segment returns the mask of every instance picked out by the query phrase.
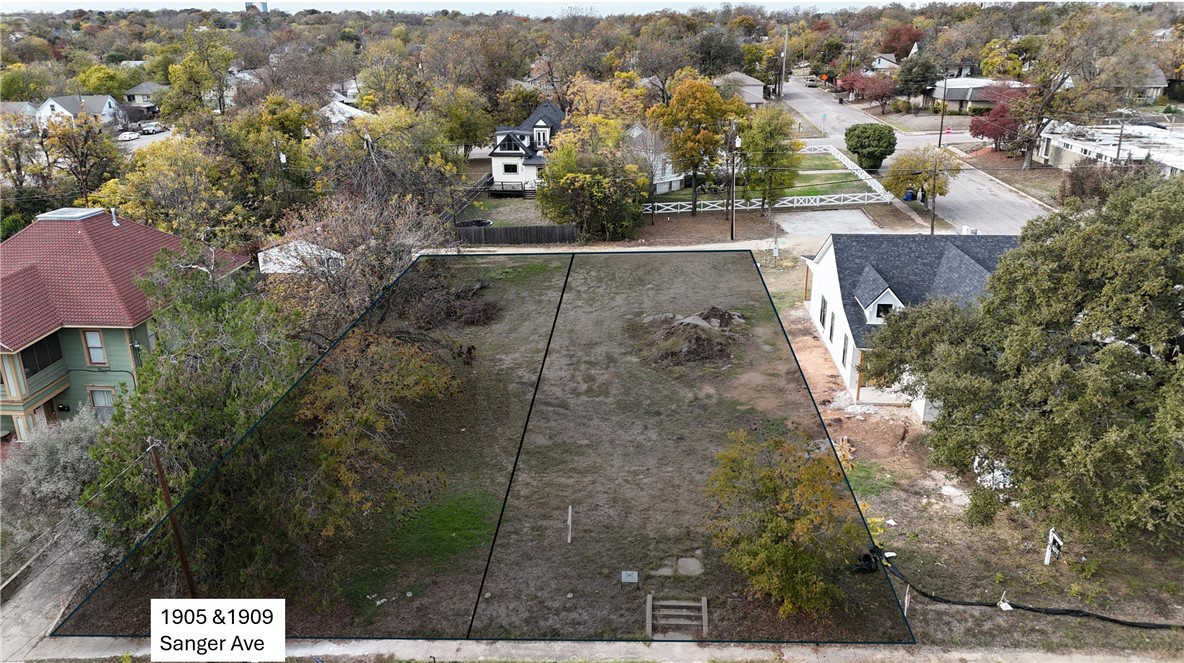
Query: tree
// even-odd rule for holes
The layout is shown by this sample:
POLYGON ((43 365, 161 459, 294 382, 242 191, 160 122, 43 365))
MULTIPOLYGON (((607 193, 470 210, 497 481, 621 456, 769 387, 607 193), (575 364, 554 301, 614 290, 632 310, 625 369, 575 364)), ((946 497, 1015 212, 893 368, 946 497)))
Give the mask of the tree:
POLYGON ((729 433, 729 444, 717 455, 718 465, 704 490, 713 503, 708 516, 708 529, 716 546, 722 549, 724 561, 748 578, 753 596, 771 595, 778 604, 780 615, 825 613, 844 596, 837 580, 849 572, 846 565, 857 557, 869 538, 854 498, 846 486, 838 458, 827 441, 819 441, 801 430, 759 438, 750 437, 746 430, 729 433))
POLYGON ((196 241, 216 242, 223 246, 246 243, 251 239, 250 218, 241 201, 239 185, 244 177, 241 166, 225 155, 218 155, 213 140, 199 136, 170 137, 146 146, 134 152, 130 169, 121 179, 108 181, 93 195, 107 207, 119 207, 131 217, 166 231, 196 241))
POLYGON ((716 30, 703 32, 695 42, 694 48, 699 70, 708 75, 717 75, 742 68, 743 55, 739 44, 735 36, 729 32, 716 30))
POLYGON ((1068 204, 1071 199, 1076 199, 1079 204, 1091 205, 1104 205, 1113 189, 1131 173, 1132 169, 1123 165, 1104 164, 1094 159, 1082 159, 1074 163, 1059 185, 1057 199, 1062 205, 1068 204))
POLYGON ((647 26, 642 29, 641 34, 635 44, 635 63, 636 71, 643 76, 652 78, 656 84, 659 94, 659 101, 664 104, 669 102, 673 86, 669 85, 675 74, 691 60, 692 53, 686 42, 678 36, 661 32, 653 26, 647 26))
POLYGON ((98 538, 98 521, 77 506, 86 489, 99 475, 98 463, 91 457, 91 449, 96 443, 101 427, 92 408, 83 406, 71 417, 52 427, 39 423, 4 461, 4 481, 0 489, 3 507, 0 516, 4 529, 3 546, 0 555, 7 564, 14 562, 18 565, 62 534, 71 535, 70 546, 84 549, 87 562, 99 566, 111 552, 98 538))
POLYGON ((1029 84, 1028 95, 1012 103, 1011 113, 1022 121, 1016 143, 1025 152, 1024 169, 1029 168, 1040 135, 1055 118, 1076 119, 1083 113, 1114 110, 1123 91, 1138 85, 1149 64, 1146 60, 1147 32, 1141 28, 1130 10, 1116 5, 1079 5, 1043 40, 1039 55, 1024 80, 1029 84))
POLYGON ((51 78, 43 68, 31 68, 23 64, 17 63, 4 68, 0 75, 0 98, 6 101, 13 100, 28 100, 39 104, 48 95, 52 82, 51 78))
POLYGON ((1184 308, 1184 232, 1184 178, 1135 174, 1114 189, 1103 207, 1083 210, 1072 207, 1028 223, 1017 248, 1000 258, 980 305, 961 306, 949 300, 935 300, 897 312, 872 338, 872 349, 865 355, 864 375, 878 385, 899 385, 904 392, 943 403, 926 439, 938 462, 968 470, 976 457, 1003 462, 1014 477, 1009 495, 1027 508, 1066 518, 1083 529, 1107 528, 1119 541, 1138 539, 1167 546, 1184 542, 1184 397, 1184 330, 1180 313, 1184 308))
MULTIPOLYGON (((152 306, 156 340, 137 372, 137 390, 118 401, 109 429, 104 433, 95 455, 101 466, 99 486, 115 477, 143 453, 148 437, 163 440, 162 455, 171 486, 183 494, 253 424, 290 385, 304 356, 298 343, 289 335, 294 319, 254 293, 250 274, 226 274, 226 261, 203 247, 191 246, 185 253, 162 251, 142 285, 152 306)), ((141 463, 108 489, 109 497, 96 503, 97 512, 111 525, 110 538, 125 547, 161 517, 159 486, 147 463, 141 463)), ((190 510, 190 527, 197 527, 200 514, 190 510)), ((223 512, 206 524, 222 531, 212 522, 227 515, 223 512)))
POLYGON ((55 158, 57 167, 65 171, 73 178, 84 205, 89 205, 89 193, 102 182, 118 171, 120 159, 119 152, 103 129, 100 118, 86 113, 80 113, 73 118, 55 114, 50 118, 46 131, 48 148, 55 158))
POLYGON ((495 116, 496 124, 504 126, 517 126, 527 118, 543 100, 543 96, 537 89, 525 87, 520 85, 512 85, 498 95, 495 116))
POLYGON ((640 120, 643 114, 645 89, 641 87, 639 78, 635 72, 619 72, 614 75, 613 79, 605 82, 596 81, 581 73, 573 77, 568 89, 570 104, 568 116, 576 124, 583 118, 592 116, 632 123, 640 120))
POLYGON ((866 169, 878 169, 885 158, 895 152, 896 142, 895 132, 890 126, 876 123, 854 124, 845 131, 845 140, 847 149, 856 155, 860 166, 866 169))
POLYGON ((886 36, 881 45, 882 51, 893 53, 898 60, 902 60, 908 56, 912 48, 923 36, 922 31, 911 25, 898 25, 889 29, 886 36))
POLYGON ((1023 63, 1018 54, 1012 52, 1010 47, 1011 41, 1007 39, 996 39, 989 42, 981 51, 981 68, 985 76, 994 78, 1001 77, 1017 79, 1021 76, 1023 69, 1023 63))
POLYGON ((437 89, 433 103, 433 107, 437 114, 444 121, 443 137, 461 147, 466 158, 474 147, 490 144, 495 126, 494 120, 487 110, 485 101, 471 89, 460 87, 450 92, 443 89, 437 89))
POLYGON ((1000 102, 986 115, 972 118, 969 127, 969 133, 974 137, 992 140, 994 151, 1002 150, 1002 146, 1014 140, 1017 135, 1020 122, 1010 115, 1010 103, 1000 102))
POLYGON ((451 237, 439 217, 421 210, 402 197, 390 201, 373 199, 346 192, 338 192, 323 197, 310 204, 289 209, 280 224, 287 239, 309 241, 343 256, 339 264, 330 269, 321 255, 300 255, 298 272, 267 282, 267 296, 286 310, 300 312, 296 335, 318 351, 325 351, 345 328, 389 287, 392 276, 402 273, 422 250, 444 246, 451 237))
POLYGON ((774 193, 793 186, 801 160, 801 150, 805 144, 795 138, 796 119, 781 106, 769 105, 758 110, 741 124, 739 134, 742 140, 740 159, 749 181, 749 189, 756 188, 763 198, 762 213, 766 213, 774 193))
POLYGON ((125 91, 140 82, 137 68, 128 68, 112 67, 107 65, 97 64, 82 72, 77 79, 80 86, 87 94, 105 94, 121 100, 125 91))
POLYGON ((624 141, 625 132, 621 121, 595 116, 582 116, 574 126, 556 136, 537 196, 540 212, 556 223, 577 225, 583 235, 611 240, 631 237, 643 220, 640 201, 649 184, 639 167, 629 158, 624 141))
POLYGON ((922 53, 915 56, 905 59, 898 72, 896 80, 898 91, 910 99, 914 96, 919 95, 932 87, 942 76, 936 65, 928 55, 922 53))
POLYGON ((930 145, 905 151, 894 158, 882 183, 884 188, 898 197, 903 197, 909 189, 917 192, 924 191, 942 196, 948 195, 950 182, 960 174, 961 161, 943 149, 930 145))
POLYGON ((881 113, 885 115, 888 103, 895 98, 896 88, 895 82, 889 77, 881 74, 863 78, 861 91, 865 99, 878 103, 881 107, 881 113))
POLYGON ((658 125, 660 134, 669 146, 671 159, 676 170, 692 173, 692 214, 697 213, 698 188, 697 173, 709 170, 719 162, 725 133, 733 122, 746 116, 749 110, 741 99, 724 100, 710 82, 702 79, 689 79, 679 84, 668 105, 652 107, 647 114, 658 125))

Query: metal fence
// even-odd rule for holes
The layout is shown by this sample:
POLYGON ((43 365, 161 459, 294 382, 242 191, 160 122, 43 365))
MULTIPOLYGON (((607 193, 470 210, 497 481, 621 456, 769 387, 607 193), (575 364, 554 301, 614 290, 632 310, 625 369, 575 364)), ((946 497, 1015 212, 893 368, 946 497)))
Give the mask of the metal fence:
POLYGON ((490 227, 456 228, 457 232, 463 243, 470 244, 503 245, 559 243, 574 243, 579 241, 578 227, 572 225, 536 225, 532 226, 490 227))
MULTIPOLYGON (((868 173, 836 148, 830 145, 806 146, 802 151, 803 155, 820 154, 828 154, 842 163, 844 167, 861 180, 872 192, 847 193, 781 197, 772 201, 768 207, 773 209, 825 207, 870 204, 888 202, 892 200, 892 194, 886 191, 879 181, 868 173)), ((643 213, 684 213, 692 211, 692 201, 643 203, 642 207, 643 213)), ((727 211, 729 207, 729 200, 699 200, 697 207, 697 211, 727 211)), ((734 204, 739 211, 758 210, 764 208, 764 198, 756 198, 749 200, 737 199, 734 204)))

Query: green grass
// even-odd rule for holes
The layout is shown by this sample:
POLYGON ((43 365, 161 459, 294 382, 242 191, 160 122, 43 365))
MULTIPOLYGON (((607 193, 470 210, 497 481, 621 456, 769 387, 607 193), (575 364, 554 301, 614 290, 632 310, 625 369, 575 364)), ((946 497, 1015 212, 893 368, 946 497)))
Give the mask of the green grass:
MULTIPOLYGON (((822 195, 826 194, 870 192, 870 188, 849 171, 844 170, 824 173, 803 174, 798 176, 793 187, 774 192, 773 197, 822 195)), ((658 196, 655 199, 660 202, 691 201, 691 189, 687 188, 658 196)), ((699 201, 712 200, 727 200, 727 191, 713 194, 700 193, 699 201)), ((738 198, 744 199, 747 187, 738 187, 738 198)), ((750 193, 753 198, 761 198, 761 193, 755 189, 750 193)))
POLYGON ((847 477, 856 496, 861 498, 874 497, 884 492, 895 485, 895 480, 880 466, 874 462, 857 460, 852 462, 852 466, 847 472, 847 477))
POLYGON ((374 527, 350 542, 349 565, 350 571, 342 586, 344 594, 365 622, 369 623, 376 616, 378 607, 370 597, 387 591, 396 577, 396 564, 418 566, 436 570, 447 568, 455 559, 471 554, 490 541, 492 536, 497 502, 486 494, 474 493, 447 494, 428 504, 410 518, 401 522, 388 513, 380 515, 374 527))
POLYGON ((828 154, 812 154, 803 156, 799 169, 800 171, 819 170, 846 170, 845 166, 839 160, 828 154))

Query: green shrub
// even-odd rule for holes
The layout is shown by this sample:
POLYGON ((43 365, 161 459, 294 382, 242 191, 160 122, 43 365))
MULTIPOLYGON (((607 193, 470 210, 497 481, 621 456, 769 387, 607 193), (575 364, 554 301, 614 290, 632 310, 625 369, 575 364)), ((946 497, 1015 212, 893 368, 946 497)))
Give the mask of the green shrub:
POLYGON ((13 235, 26 226, 28 222, 25 218, 18 214, 11 214, 0 220, 0 241, 6 240, 13 235))
POLYGON ((972 107, 968 110, 968 114, 975 117, 988 115, 992 109, 989 107, 983 107, 972 107))
POLYGON ((965 521, 972 526, 986 526, 992 524, 1001 506, 1001 502, 999 496, 996 492, 981 486, 976 485, 970 496, 970 503, 965 514, 965 521))

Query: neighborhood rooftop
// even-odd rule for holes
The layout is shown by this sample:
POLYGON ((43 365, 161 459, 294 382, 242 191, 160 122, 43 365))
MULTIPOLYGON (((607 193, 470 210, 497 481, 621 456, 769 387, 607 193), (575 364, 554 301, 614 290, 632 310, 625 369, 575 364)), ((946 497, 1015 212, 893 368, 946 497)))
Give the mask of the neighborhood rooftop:
MULTIPOLYGON (((150 315, 147 299, 135 280, 144 275, 152 264, 156 253, 165 248, 181 250, 182 238, 124 219, 113 224, 110 211, 102 209, 63 208, 36 216, 37 220, 1 244, 3 259, 0 269, 0 352, 14 352, 61 327, 78 326, 133 327, 145 321, 150 315)), ((248 259, 221 251, 221 258, 233 269, 243 265, 248 259)))
POLYGON ((948 297, 961 301, 970 300, 980 295, 1001 254, 1018 246, 1018 237, 1003 235, 907 235, 835 234, 830 237, 835 255, 844 308, 856 348, 868 347, 868 335, 879 326, 866 323, 862 304, 868 304, 889 288, 904 305, 914 305, 932 297, 948 297))

